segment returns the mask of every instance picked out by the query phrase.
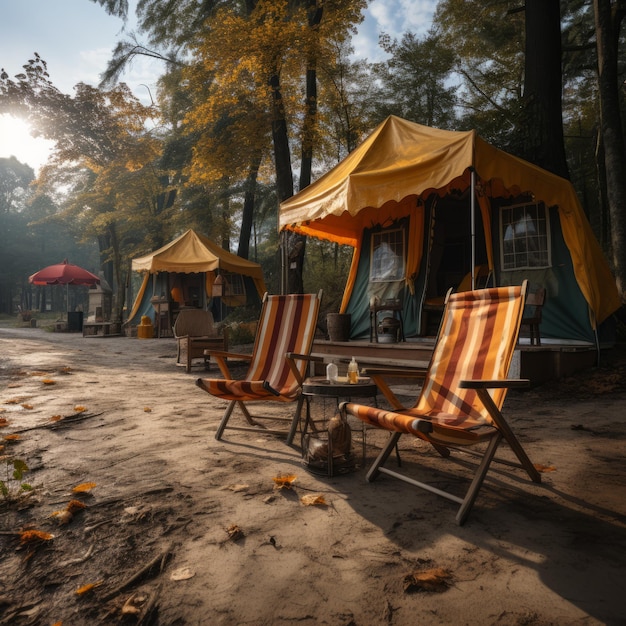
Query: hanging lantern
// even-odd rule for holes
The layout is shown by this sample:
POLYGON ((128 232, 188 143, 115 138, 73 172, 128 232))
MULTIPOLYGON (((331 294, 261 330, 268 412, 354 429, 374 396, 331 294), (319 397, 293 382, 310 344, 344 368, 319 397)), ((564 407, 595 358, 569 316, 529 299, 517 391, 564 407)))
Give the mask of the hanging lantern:
POLYGON ((218 275, 215 280, 212 286, 212 297, 223 297, 226 293, 227 283, 222 275, 218 275))

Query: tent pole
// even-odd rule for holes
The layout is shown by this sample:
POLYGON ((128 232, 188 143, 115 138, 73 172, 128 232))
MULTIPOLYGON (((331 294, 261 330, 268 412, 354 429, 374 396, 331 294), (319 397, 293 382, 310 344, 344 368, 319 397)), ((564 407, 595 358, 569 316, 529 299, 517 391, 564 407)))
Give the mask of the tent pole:
POLYGON ((470 170, 471 189, 470 187, 471 197, 470 196, 471 233, 471 289, 474 290, 476 285, 475 284, 476 251, 475 218, 475 177, 476 175, 473 166, 470 170))
POLYGON ((280 294, 283 295, 287 294, 287 274, 288 270, 287 265, 287 254, 286 250, 287 244, 286 240, 287 238, 286 231, 282 230, 280 234, 280 294))

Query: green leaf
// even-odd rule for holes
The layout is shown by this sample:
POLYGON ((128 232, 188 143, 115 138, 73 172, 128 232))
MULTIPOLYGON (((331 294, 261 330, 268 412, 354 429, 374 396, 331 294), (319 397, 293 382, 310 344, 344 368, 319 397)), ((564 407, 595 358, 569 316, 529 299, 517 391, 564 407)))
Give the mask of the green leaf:
POLYGON ((8 496, 8 488, 4 482, 0 480, 0 492, 4 497, 8 496))
POLYGON ((22 491, 31 491, 33 490, 33 486, 27 483, 22 483, 21 486, 22 491))
POLYGON ((16 480, 20 480, 25 472, 28 471, 28 468, 24 461, 20 459, 14 459, 13 464, 14 468, 13 477, 16 480))

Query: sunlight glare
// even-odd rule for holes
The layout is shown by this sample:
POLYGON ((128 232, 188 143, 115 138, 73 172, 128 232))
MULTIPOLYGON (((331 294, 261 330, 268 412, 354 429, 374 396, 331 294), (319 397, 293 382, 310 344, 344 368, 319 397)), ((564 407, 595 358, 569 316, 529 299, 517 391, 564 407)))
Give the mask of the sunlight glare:
POLYGON ((10 115, 0 115, 0 158, 7 158, 14 156, 21 162, 29 165, 37 173, 41 166, 45 164, 48 159, 53 146, 53 142, 31 136, 29 125, 21 119, 10 115))

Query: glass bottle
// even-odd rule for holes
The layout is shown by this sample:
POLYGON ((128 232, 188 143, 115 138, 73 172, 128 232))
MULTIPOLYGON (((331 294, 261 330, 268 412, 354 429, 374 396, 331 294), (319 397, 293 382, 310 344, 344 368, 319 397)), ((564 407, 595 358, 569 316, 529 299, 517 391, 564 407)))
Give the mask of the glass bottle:
POLYGON ((358 364, 353 356, 348 366, 348 381, 350 384, 354 384, 358 383, 358 364))

